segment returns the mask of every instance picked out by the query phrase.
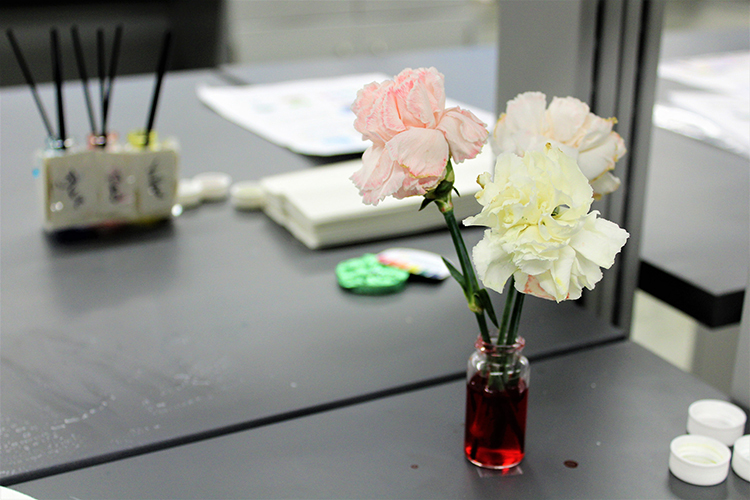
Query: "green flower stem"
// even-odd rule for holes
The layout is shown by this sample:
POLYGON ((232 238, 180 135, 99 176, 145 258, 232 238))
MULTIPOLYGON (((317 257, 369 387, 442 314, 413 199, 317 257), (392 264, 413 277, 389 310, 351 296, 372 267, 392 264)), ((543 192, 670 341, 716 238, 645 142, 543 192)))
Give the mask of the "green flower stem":
POLYGON ((498 336, 498 345, 511 345, 515 343, 517 338, 517 333, 525 295, 516 290, 513 276, 511 276, 508 282, 508 290, 501 324, 498 336))
MULTIPOLYGON (((514 345, 517 340, 517 333, 525 295, 516 290, 513 276, 511 276, 507 283, 508 289, 500 330, 498 334, 497 345, 502 346, 514 345)), ((493 387, 502 388, 507 386, 510 381, 510 367, 513 360, 513 356, 507 354, 504 350, 498 355, 497 363, 504 366, 503 375, 496 380, 491 375, 488 379, 488 386, 493 387)))
POLYGON ((515 295, 512 314, 509 327, 504 340, 504 345, 510 345, 515 343, 517 339, 517 335, 525 294, 521 293, 516 290, 515 286, 511 286, 509 290, 509 296, 511 294, 515 295))
POLYGON ((490 344, 491 340, 485 315, 484 309, 476 302, 475 295, 480 289, 469 255, 459 229, 454 212, 450 192, 444 199, 439 199, 435 200, 437 205, 444 217, 453 241, 457 254, 466 285, 464 292, 469 303, 469 308, 474 312, 478 322, 481 336, 484 342, 490 344))
POLYGON ((497 344, 501 345, 507 334, 512 314, 514 302, 517 297, 518 296, 510 291, 515 291, 514 282, 514 278, 512 275, 508 282, 509 293, 507 295, 500 327, 499 328, 497 344))

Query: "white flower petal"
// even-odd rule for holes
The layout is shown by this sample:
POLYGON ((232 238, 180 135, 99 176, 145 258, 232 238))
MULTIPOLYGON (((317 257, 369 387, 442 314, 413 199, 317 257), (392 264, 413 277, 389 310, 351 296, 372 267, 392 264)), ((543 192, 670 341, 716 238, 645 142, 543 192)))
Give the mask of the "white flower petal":
POLYGON ((600 198, 602 195, 611 193, 618 189, 621 183, 620 179, 616 177, 609 172, 605 172, 604 174, 590 183, 593 190, 595 198, 600 198))
POLYGON ((574 161, 558 149, 548 147, 543 151, 529 151, 522 157, 511 154, 501 155, 496 162, 494 180, 487 174, 480 175, 479 182, 482 187, 476 198, 483 207, 480 213, 463 221, 467 225, 482 225, 488 227, 481 242, 474 248, 474 258, 479 276, 487 287, 501 291, 511 273, 515 278, 517 289, 522 292, 557 301, 579 298, 583 288, 591 288, 603 277, 599 267, 610 267, 628 237, 627 232, 610 222, 598 218, 598 212, 589 212, 592 201, 592 188, 574 161))
POLYGON ((555 96, 551 102, 547 111, 546 116, 548 127, 548 135, 564 143, 569 143, 575 138, 583 124, 589 114, 589 106, 576 98, 570 97, 560 98, 555 96))
POLYGON ((584 151, 579 151, 578 164, 582 172, 590 181, 598 178, 604 173, 614 169, 617 156, 617 143, 613 140, 607 140, 595 147, 584 151))
POLYGON ((597 211, 588 215, 584 227, 570 240, 570 246, 579 253, 599 266, 605 268, 610 268, 614 263, 615 256, 625 244, 629 236, 627 232, 612 222, 597 217, 597 211))
POLYGON ((486 230, 483 239, 472 249, 472 257, 478 275, 486 287, 502 293, 507 279, 515 272, 515 267, 512 262, 510 255, 504 251, 500 242, 492 238, 490 230, 486 230))
POLYGON ((527 130, 541 132, 544 124, 546 101, 546 95, 540 92, 526 92, 516 96, 515 98, 508 102, 506 110, 506 126, 512 130, 527 130))
POLYGON ((559 253, 558 259, 555 260, 550 270, 549 277, 549 282, 542 282, 542 287, 549 293, 554 296, 556 301, 559 302, 568 299, 570 287, 572 269, 574 265, 576 257, 576 253, 571 247, 564 247, 559 253))
POLYGON ((522 293, 533 295, 540 298, 548 300, 555 300, 555 297, 546 292, 542 287, 537 276, 530 276, 521 272, 517 272, 514 274, 515 286, 516 290, 522 293))
MULTIPOLYGON (((544 108, 546 97, 539 92, 526 92, 508 102, 506 110, 497 123, 491 137, 491 145, 495 154, 510 152, 523 156, 528 152, 542 150, 549 144, 562 149, 564 153, 578 162, 579 167, 590 182, 594 182, 607 172, 615 168, 615 163, 626 153, 623 139, 611 129, 616 120, 612 118, 605 119, 590 113, 588 105, 577 99, 570 97, 563 98, 555 97, 545 111, 544 108)), ((597 188, 595 195, 600 196, 614 190, 619 184, 609 182, 605 189, 597 188)))
POLYGON ((579 253, 577 256, 575 263, 576 266, 572 273, 575 277, 575 281, 579 289, 584 287, 593 290, 596 283, 597 283, 602 279, 603 275, 599 266, 579 253))

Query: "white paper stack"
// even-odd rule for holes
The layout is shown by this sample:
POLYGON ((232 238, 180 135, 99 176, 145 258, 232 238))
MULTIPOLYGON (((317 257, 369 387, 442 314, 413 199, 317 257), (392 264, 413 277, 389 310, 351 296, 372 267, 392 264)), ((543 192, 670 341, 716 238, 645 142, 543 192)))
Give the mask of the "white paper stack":
MULTIPOLYGON (((417 196, 399 200, 389 197, 375 206, 365 205, 350 177, 361 165, 361 159, 268 177, 260 180, 266 196, 265 211, 268 216, 287 229, 309 248, 314 249, 407 234, 445 226, 444 218, 436 207, 431 205, 419 212, 423 197, 417 196)), ((473 196, 480 188, 476 181, 478 175, 484 172, 492 172, 494 156, 488 145, 482 151, 476 158, 454 165, 455 185, 461 196, 453 195, 455 215, 459 221, 480 211, 481 207, 473 196)))
POLYGON ((663 102, 654 105, 654 122, 657 126, 707 143, 750 159, 750 70, 750 50, 703 55, 682 59, 664 61, 659 64, 658 73, 660 78, 677 82, 693 89, 669 89, 663 102))

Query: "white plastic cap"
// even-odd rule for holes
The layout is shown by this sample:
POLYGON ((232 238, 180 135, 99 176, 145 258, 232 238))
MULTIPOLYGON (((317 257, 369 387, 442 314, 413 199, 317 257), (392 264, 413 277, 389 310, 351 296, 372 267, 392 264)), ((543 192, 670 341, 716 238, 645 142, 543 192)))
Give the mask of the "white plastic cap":
POLYGON ((732 462, 732 467, 734 471, 738 476, 747 481, 750 482, 750 435, 745 435, 738 439, 734 444, 732 462))
POLYGON ((25 494, 18 491, 0 486, 0 499, 5 500, 35 500, 35 499, 25 494))
POLYGON ((691 484, 703 486, 709 486, 718 484, 724 481, 728 475, 731 453, 728 447, 716 439, 707 436, 697 435, 683 435, 673 439, 670 444, 669 470, 679 479, 691 484))
POLYGON ((178 183, 177 194, 177 202, 184 208, 191 208, 200 204, 202 200, 202 185, 193 179, 180 179, 178 183))
POLYGON ((232 184, 230 191, 230 198, 233 205, 236 209, 243 210, 261 209, 265 204, 266 200, 266 193, 263 187, 258 182, 250 181, 243 181, 232 184))
POLYGON ((206 201, 219 201, 227 198, 229 192, 229 188, 232 182, 232 178, 227 174, 216 172, 207 172, 195 176, 193 179, 201 184, 202 188, 202 199, 206 201))
POLYGON ((731 403, 722 400, 706 399, 696 401, 689 406, 688 413, 687 431, 691 434, 708 436, 718 440, 728 446, 732 446, 737 439, 742 436, 747 417, 743 410, 731 403))

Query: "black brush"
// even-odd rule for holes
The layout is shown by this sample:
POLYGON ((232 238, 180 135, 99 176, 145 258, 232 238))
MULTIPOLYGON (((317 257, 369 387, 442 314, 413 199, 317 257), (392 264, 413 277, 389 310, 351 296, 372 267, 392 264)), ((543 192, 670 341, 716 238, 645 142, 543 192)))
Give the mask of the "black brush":
POLYGON ((106 87, 104 91, 103 106, 103 115, 102 134, 106 136, 109 106, 111 99, 113 85, 116 74, 116 70, 119 57, 122 34, 123 29, 121 24, 116 27, 112 49, 109 72, 107 79, 106 87))
POLYGON ((171 32, 167 31, 165 34, 157 70, 157 77, 154 89, 145 132, 144 147, 148 147, 150 140, 150 133, 154 125, 158 101, 164 75, 166 71, 168 57, 171 40, 171 32))
POLYGON ((6 34, 9 40, 16 58, 27 84, 31 91, 32 95, 42 119, 49 138, 54 138, 54 132, 37 91, 35 82, 15 37, 15 36, 10 28, 6 30, 6 34))
POLYGON ((71 26, 71 32, 79 74, 82 82, 84 95, 90 123, 92 135, 96 135, 96 129, 94 113, 88 86, 88 79, 82 46, 77 26, 71 26))
POLYGON ((57 110, 58 126, 58 138, 60 142, 60 148, 65 150, 65 138, 66 140, 64 109, 63 94, 62 63, 57 30, 53 28, 50 30, 53 72, 55 82, 57 110))
MULTIPOLYGON (((106 64, 105 60, 104 33, 103 29, 99 28, 97 31, 97 62, 100 93, 100 108, 102 112, 102 124, 104 121, 104 113, 105 87, 105 68, 106 64)), ((104 136, 105 132, 102 128, 100 135, 104 136)))

